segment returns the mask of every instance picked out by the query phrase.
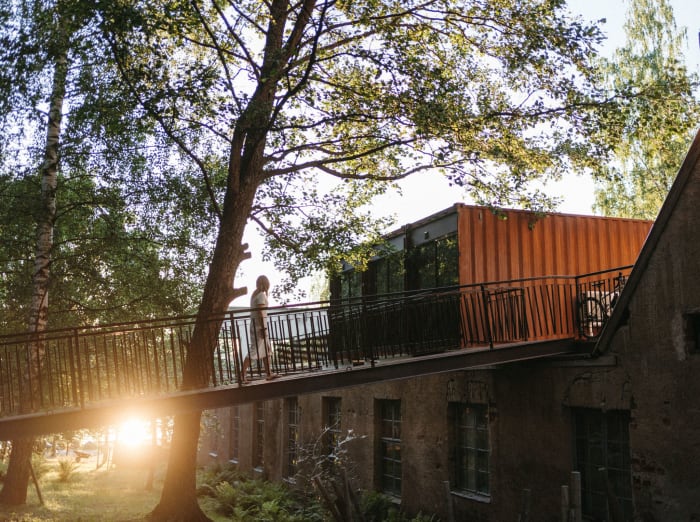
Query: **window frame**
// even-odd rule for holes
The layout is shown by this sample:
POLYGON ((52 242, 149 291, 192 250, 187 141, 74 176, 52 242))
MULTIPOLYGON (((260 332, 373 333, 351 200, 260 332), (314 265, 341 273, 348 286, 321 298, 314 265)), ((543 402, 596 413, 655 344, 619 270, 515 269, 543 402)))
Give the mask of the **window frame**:
POLYGON ((631 451, 629 437, 630 412, 626 410, 602 410, 590 408, 572 408, 572 427, 574 455, 574 470, 581 472, 581 494, 583 515, 587 517, 607 517, 607 478, 618 502, 618 506, 622 512, 625 520, 631 519, 633 515, 633 492, 631 466, 631 451), (600 473, 601 468, 605 470, 605 479, 600 473), (595 459, 592 455, 599 455, 601 459, 595 459))
POLYGON ((484 404, 465 402, 450 402, 450 440, 451 462, 450 476, 451 491, 456 494, 491 499, 491 441, 488 405, 484 404))
POLYGON ((252 453, 253 459, 253 468, 257 470, 264 469, 265 426, 264 407, 264 401, 256 401, 253 406, 253 449, 252 453))
POLYGON ((378 451, 378 489, 383 493, 395 498, 401 498, 402 480, 401 435, 402 414, 401 409, 401 400, 393 399, 377 400, 377 415, 378 451))
POLYGON ((341 430, 342 422, 342 399, 339 397, 329 397, 323 397, 323 408, 325 423, 324 428, 324 444, 328 456, 333 457, 339 445, 342 434, 341 430))
POLYGON ((240 458, 240 422, 241 418, 240 413, 240 405, 231 406, 230 412, 229 425, 230 430, 229 435, 229 462, 238 463, 240 458))
POLYGON ((285 474, 288 479, 292 479, 296 474, 298 470, 298 466, 299 452, 301 440, 301 409, 297 397, 289 397, 285 399, 286 421, 285 469, 285 474))

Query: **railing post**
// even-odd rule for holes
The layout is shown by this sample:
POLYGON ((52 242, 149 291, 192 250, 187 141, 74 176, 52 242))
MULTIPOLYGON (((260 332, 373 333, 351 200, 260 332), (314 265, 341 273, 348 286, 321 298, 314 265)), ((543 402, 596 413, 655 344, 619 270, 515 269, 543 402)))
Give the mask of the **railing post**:
POLYGON ((583 300, 581 299, 580 280, 580 276, 576 275, 574 278, 574 308, 573 313, 574 315, 573 320, 574 328, 579 338, 583 338, 583 327, 581 319, 583 314, 583 300))
POLYGON ((242 338, 240 334, 238 323, 236 321, 233 311, 229 311, 229 319, 231 326, 231 340, 233 353, 235 378, 238 385, 241 385, 244 377, 242 374, 242 366, 243 362, 242 357, 242 350, 243 348, 241 344, 242 338))
POLYGON ((74 403, 78 401, 80 408, 84 408, 84 395, 82 390, 82 386, 79 385, 79 379, 81 378, 80 365, 80 358, 78 353, 79 347, 79 342, 78 331, 74 327, 69 346, 69 354, 71 373, 72 390, 74 403), (76 365, 76 354, 78 360, 76 365))
POLYGON ((488 291, 485 285, 480 285, 482 293, 482 299, 483 311, 485 319, 485 325, 487 341, 490 349, 493 349, 493 339, 491 326, 490 307, 490 299, 488 291))
POLYGON ((374 356, 374 350, 370 342, 373 338, 372 333, 367 331, 369 327, 368 322, 367 304, 366 296, 362 296, 360 303, 360 343, 363 349, 365 360, 369 359, 371 367, 374 367, 376 363, 374 356))

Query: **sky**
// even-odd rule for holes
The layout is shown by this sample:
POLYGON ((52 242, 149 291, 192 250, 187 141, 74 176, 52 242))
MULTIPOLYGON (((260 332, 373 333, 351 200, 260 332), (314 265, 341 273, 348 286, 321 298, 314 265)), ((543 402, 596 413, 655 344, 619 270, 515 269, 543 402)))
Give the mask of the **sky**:
MULTIPOLYGON (((373 211, 378 217, 394 215, 396 219, 395 229, 447 208, 458 202, 471 203, 459 187, 450 187, 446 179, 437 173, 424 172, 407 177, 401 184, 401 194, 391 193, 376 200, 373 211)), ((603 56, 610 57, 616 48, 624 44, 624 27, 627 0, 569 0, 568 5, 571 12, 587 21, 606 19, 601 28, 606 37, 600 50, 603 56)), ((686 28, 688 45, 684 52, 689 72, 700 73, 700 14, 698 0, 670 0, 678 29, 686 28)), ((593 195, 593 185, 589 179, 571 174, 560 182, 548 185, 546 189, 548 193, 563 197, 558 212, 592 215, 593 195)), ((271 263, 263 262, 259 255, 262 250, 262 239, 251 224, 244 239, 250 244, 251 259, 243 262, 236 277, 236 286, 248 286, 249 294, 234 301, 233 306, 248 306, 249 295, 255 287, 255 280, 259 274, 267 274, 273 286, 276 279, 281 278, 271 263)), ((311 282, 310 278, 301 283, 308 293, 311 282)), ((270 305, 278 304, 271 299, 270 305)))

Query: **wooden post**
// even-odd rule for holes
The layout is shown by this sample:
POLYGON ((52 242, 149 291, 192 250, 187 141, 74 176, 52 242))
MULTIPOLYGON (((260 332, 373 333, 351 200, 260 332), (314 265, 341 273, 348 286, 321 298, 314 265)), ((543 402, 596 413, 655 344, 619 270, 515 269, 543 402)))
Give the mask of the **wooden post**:
POLYGON ((573 522, 582 522, 582 508, 581 485, 581 476, 580 472, 574 471, 571 474, 570 496, 571 500, 571 507, 574 513, 574 518, 573 522))
POLYGON ((43 498, 40 489, 39 484, 34 471, 33 466, 30 459, 29 466, 31 477, 40 503, 43 507, 44 503, 43 498))
POLYGON ((561 485, 561 512, 560 514, 561 518, 561 522, 569 522, 569 511, 570 507, 569 488, 567 485, 561 485))

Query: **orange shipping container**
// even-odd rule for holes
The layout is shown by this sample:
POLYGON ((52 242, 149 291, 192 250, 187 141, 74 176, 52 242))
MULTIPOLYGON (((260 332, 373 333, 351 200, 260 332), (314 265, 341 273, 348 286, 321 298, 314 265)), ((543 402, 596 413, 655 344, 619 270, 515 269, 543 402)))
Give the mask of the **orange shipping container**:
POLYGON ((493 281, 503 281, 530 277, 579 275, 634 264, 653 222, 643 220, 549 213, 541 215, 519 210, 502 210, 497 213, 488 208, 457 204, 458 221, 459 279, 461 285, 493 281))

